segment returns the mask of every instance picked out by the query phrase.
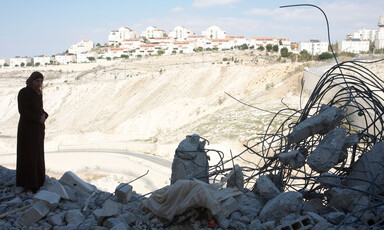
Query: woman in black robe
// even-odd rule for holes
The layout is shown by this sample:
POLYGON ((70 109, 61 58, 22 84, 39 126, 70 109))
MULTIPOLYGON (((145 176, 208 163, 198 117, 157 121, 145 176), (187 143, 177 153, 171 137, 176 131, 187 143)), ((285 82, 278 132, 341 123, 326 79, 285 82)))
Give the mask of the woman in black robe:
POLYGON ((18 96, 18 109, 20 114, 20 118, 18 126, 17 141, 17 154, 16 177, 16 186, 32 190, 32 192, 36 192, 44 184, 45 178, 44 142, 45 132, 45 121, 49 115, 43 110, 42 90, 41 92, 44 76, 39 72, 33 72, 26 82, 27 86, 20 90, 18 96))

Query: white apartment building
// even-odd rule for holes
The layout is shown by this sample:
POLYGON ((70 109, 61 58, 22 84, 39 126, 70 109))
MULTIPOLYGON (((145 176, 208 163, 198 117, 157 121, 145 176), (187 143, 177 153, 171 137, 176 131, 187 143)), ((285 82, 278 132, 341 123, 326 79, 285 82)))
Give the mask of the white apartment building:
POLYGON ((52 61, 54 61, 54 59, 55 58, 44 55, 41 55, 43 56, 37 56, 33 58, 34 63, 35 67, 36 65, 41 66, 45 66, 51 64, 52 61))
POLYGON ((173 51, 177 53, 193 53, 194 46, 193 41, 174 41, 171 45, 171 49, 166 50, 166 54, 171 54, 173 51))
POLYGON ((376 36, 377 30, 367 30, 363 28, 357 31, 356 31, 349 35, 347 35, 347 40, 350 39, 360 39, 366 41, 374 41, 376 36))
POLYGON ((167 37, 164 35, 166 35, 165 31, 157 28, 153 26, 148 26, 150 27, 147 27, 145 31, 143 31, 141 35, 142 37, 146 37, 147 39, 152 38, 167 37))
POLYGON ((92 57, 93 58, 96 60, 98 55, 96 54, 98 53, 92 52, 82 52, 84 53, 80 53, 76 55, 77 57, 76 62, 79 63, 85 63, 92 62, 88 59, 92 57))
POLYGON ((140 55, 144 56, 147 55, 157 54, 158 50, 160 50, 161 49, 159 45, 160 44, 141 44, 139 48, 139 50, 138 48, 134 54, 135 56, 140 55))
POLYGON ((304 50, 313 55, 318 55, 324 52, 328 52, 328 46, 329 46, 328 42, 322 42, 319 40, 317 40, 313 39, 315 40, 311 40, 308 42, 300 42, 299 45, 299 53, 304 50))
POLYGON ((5 59, 1 58, 0 59, 0 67, 3 67, 5 65, 6 61, 5 59))
POLYGON ((246 39, 246 36, 241 35, 239 36, 226 36, 226 39, 230 39, 234 40, 235 45, 237 46, 241 45, 240 46, 244 44, 249 45, 250 43, 248 39, 246 39))
POLYGON ((150 43, 157 43, 164 42, 168 42, 170 43, 174 41, 175 40, 171 37, 153 37, 155 38, 150 38, 148 39, 150 43))
POLYGON ((68 52, 74 54, 78 54, 91 51, 92 47, 93 49, 94 43, 90 40, 83 40, 79 42, 74 44, 69 48, 68 52))
POLYGON ((18 57, 8 59, 10 60, 10 67, 14 68, 15 67, 21 67, 25 66, 24 67, 29 63, 30 63, 32 59, 30 58, 18 56, 18 57))
POLYGON ((183 41, 187 40, 187 37, 191 35, 194 35, 194 33, 190 30, 184 27, 180 26, 176 26, 170 33, 169 36, 173 38, 177 41, 183 41))
POLYGON ((204 35, 209 39, 225 39, 226 35, 226 32, 222 30, 217 26, 214 25, 209 27, 206 30, 202 31, 202 35, 204 35))
POLYGON ((341 42, 339 47, 339 51, 343 52, 347 52, 354 53, 358 54, 362 52, 367 52, 369 51, 369 47, 370 41, 368 40, 361 40, 360 38, 358 39, 349 39, 341 42))
POLYGON ((376 35, 375 42, 375 49, 383 49, 384 47, 384 15, 383 15, 381 16, 380 16, 378 24, 379 28, 379 29, 376 35))
POLYGON ((110 59, 117 58, 121 58, 122 55, 126 55, 130 56, 130 54, 131 54, 129 49, 124 47, 117 47, 113 48, 109 48, 107 53, 105 53, 105 58, 112 58, 110 59))
POLYGON ((111 45, 117 45, 123 41, 129 39, 135 39, 139 37, 136 31, 133 30, 127 27, 120 27, 119 30, 114 30, 110 31, 108 38, 108 44, 111 45))
POLYGON ((211 43, 211 48, 218 48, 219 50, 228 49, 229 49, 234 46, 238 44, 236 44, 234 39, 210 39, 211 43))
POLYGON ((208 36, 202 35, 191 35, 187 37, 187 41, 192 41, 195 49, 200 47, 204 49, 206 49, 208 47, 207 44, 211 44, 211 43, 207 37, 208 36))
POLYGON ((280 46, 279 47, 280 50, 283 46, 284 47, 288 48, 288 50, 291 50, 291 42, 289 38, 285 38, 267 37, 252 37, 250 41, 250 46, 254 46, 256 48, 260 46, 272 45, 272 46, 276 45, 280 46), (282 45, 279 44, 281 43, 282 45))
POLYGON ((67 64, 76 62, 76 55, 71 55, 73 54, 65 53, 67 54, 63 54, 55 55, 55 61, 59 64, 67 64))
POLYGON ((120 47, 129 49, 130 50, 134 50, 138 48, 139 48, 140 44, 142 44, 143 43, 141 38, 138 38, 134 39, 126 39, 121 42, 121 46, 120 47))

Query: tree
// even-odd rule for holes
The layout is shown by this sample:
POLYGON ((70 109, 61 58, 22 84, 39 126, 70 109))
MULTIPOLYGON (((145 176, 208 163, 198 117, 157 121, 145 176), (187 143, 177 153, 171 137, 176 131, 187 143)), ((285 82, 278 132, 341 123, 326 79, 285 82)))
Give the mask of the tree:
POLYGON ((148 39, 144 36, 142 38, 144 43, 148 43, 148 39))
POLYGON ((96 60, 95 59, 94 57, 87 57, 88 60, 92 62, 96 60))
POLYGON ((248 49, 248 45, 246 44, 244 44, 240 46, 241 51, 242 50, 244 50, 248 49))
POLYGON ((25 63, 23 62, 19 65, 22 67, 26 66, 25 65, 25 63))
POLYGON ((274 45, 272 48, 274 52, 278 52, 279 50, 279 46, 278 45, 274 45))
POLYGON ((273 48, 271 44, 267 44, 266 47, 267 52, 270 52, 272 49, 273 48))
POLYGON ((261 45, 261 46, 258 47, 257 50, 262 51, 266 50, 265 49, 265 47, 261 45))
POLYGON ((308 61, 312 60, 312 58, 311 54, 309 54, 307 50, 302 50, 300 53, 299 58, 298 56, 298 60, 304 62, 304 61, 308 61))
POLYGON ((96 47, 101 47, 100 43, 98 43, 97 42, 96 47))
POLYGON ((158 50, 157 53, 159 56, 165 53, 165 51, 163 50, 158 50))
POLYGON ((36 67, 40 66, 40 64, 41 63, 37 62, 35 64, 36 67))
POLYGON ((280 52, 281 56, 283 57, 287 57, 292 53, 288 52, 288 48, 284 47, 280 50, 280 52))
POLYGON ((282 45, 282 40, 280 38, 279 43, 279 45, 282 46, 283 44, 282 45))
POLYGON ((319 60, 322 61, 320 60, 332 59, 333 57, 334 56, 330 53, 328 52, 324 52, 322 53, 318 56, 318 60, 319 60))
POLYGON ((110 57, 106 57, 106 60, 109 61, 112 59, 110 57))

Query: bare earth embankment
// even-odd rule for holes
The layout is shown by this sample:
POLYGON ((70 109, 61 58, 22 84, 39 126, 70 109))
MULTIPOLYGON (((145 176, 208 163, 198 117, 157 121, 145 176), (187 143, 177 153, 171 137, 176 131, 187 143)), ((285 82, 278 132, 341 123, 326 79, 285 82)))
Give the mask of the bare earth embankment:
MULTIPOLYGON (((44 84, 44 107, 50 116, 46 124, 46 152, 68 150, 111 150, 147 153, 171 162, 178 143, 188 135, 196 133, 210 141, 208 148, 220 150, 226 154, 239 152, 243 150, 242 144, 257 133, 263 133, 271 118, 271 114, 244 105, 229 97, 226 93, 256 107, 276 112, 285 106, 281 101, 293 108, 299 108, 299 101, 302 71, 307 64, 299 63, 279 63, 271 61, 273 57, 255 52, 228 52, 156 57, 150 57, 137 60, 117 61, 100 64, 77 64, 36 68, 0 69, 0 151, 3 167, 15 168, 15 153, 17 126, 19 115, 17 109, 17 93, 23 87, 28 76, 35 70, 41 71, 46 77, 44 84)), ((76 159, 76 155, 70 154, 60 158, 54 154, 47 154, 47 165, 50 175, 58 176, 65 171, 73 170, 86 180, 93 182, 107 175, 115 168, 122 168, 125 163, 117 158, 107 162, 93 163, 88 159, 76 159), (81 166, 74 166, 74 162, 82 162, 81 166), (99 176, 94 174, 99 171, 99 176)), ((171 168, 163 167, 164 179, 171 174, 171 168)), ((143 166, 131 178, 154 166, 143 166)), ((128 177, 115 180, 129 180, 128 177)), ((102 155, 98 154, 96 158, 101 159, 102 155)))

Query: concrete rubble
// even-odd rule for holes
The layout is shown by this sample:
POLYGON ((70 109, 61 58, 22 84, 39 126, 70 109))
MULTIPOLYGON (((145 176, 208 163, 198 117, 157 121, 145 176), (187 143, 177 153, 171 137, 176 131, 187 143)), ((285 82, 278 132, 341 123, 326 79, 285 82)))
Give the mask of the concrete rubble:
MULTIPOLYGON (((205 151, 206 141, 196 134, 188 136, 177 146, 172 167, 172 176, 170 185, 155 191, 148 198, 136 193, 129 183, 120 183, 112 194, 98 190, 95 186, 82 180, 72 172, 67 172, 58 180, 54 178, 47 178, 46 183, 36 194, 29 192, 18 192, 15 186, 15 171, 0 166, 0 229, 50 229, 57 230, 80 229, 111 229, 115 230, 136 229, 235 229, 263 230, 274 229, 288 230, 323 229, 382 229, 384 225, 384 169, 384 144, 379 142, 353 164, 347 176, 335 175, 333 169, 349 158, 349 148, 357 144, 359 140, 358 135, 347 133, 345 128, 338 126, 345 113, 336 107, 322 106, 320 113, 316 116, 307 119, 295 127, 288 137, 290 143, 298 143, 314 135, 322 135, 318 145, 312 152, 306 151, 304 147, 281 152, 271 157, 266 157, 266 162, 276 162, 283 170, 311 170, 315 176, 300 179, 305 183, 311 180, 316 182, 316 191, 295 190, 281 186, 288 177, 282 178, 282 174, 272 172, 271 168, 263 168, 269 173, 262 173, 246 178, 246 168, 236 164, 226 172, 219 182, 209 180, 208 161, 209 157, 205 151), (247 186, 250 177, 255 182, 251 190, 247 186)), ((295 176, 306 172, 300 171, 295 176)))

